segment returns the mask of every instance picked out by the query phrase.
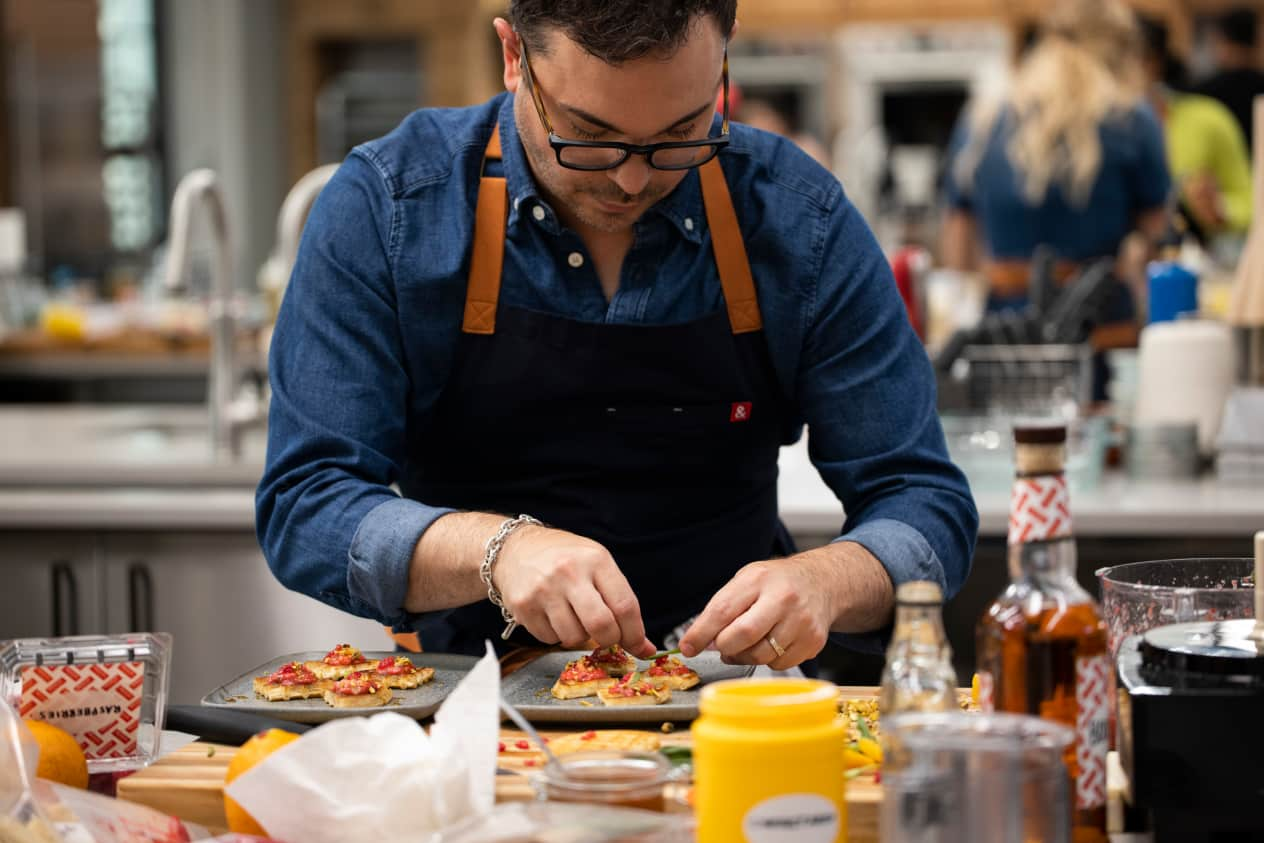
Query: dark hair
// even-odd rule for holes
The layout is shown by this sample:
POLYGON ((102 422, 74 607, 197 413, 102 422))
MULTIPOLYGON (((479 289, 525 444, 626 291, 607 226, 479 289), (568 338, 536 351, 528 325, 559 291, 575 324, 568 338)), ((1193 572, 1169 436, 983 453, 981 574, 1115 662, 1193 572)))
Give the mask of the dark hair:
POLYGON ((508 19, 526 41, 529 49, 539 52, 543 50, 543 29, 556 27, 588 53, 610 64, 616 65, 654 53, 672 54, 685 40, 697 17, 710 16, 726 38, 735 22, 737 0, 511 0, 508 19))
POLYGON ((1189 90, 1188 72, 1185 64, 1173 51, 1170 46, 1168 26, 1161 19, 1145 14, 1136 15, 1147 55, 1153 60, 1159 63, 1163 82, 1172 89, 1179 91, 1189 90))
POLYGON ((1216 31, 1226 40, 1233 44, 1244 47, 1253 48, 1257 46, 1258 36, 1258 19, 1256 13, 1251 9, 1239 7, 1228 11, 1217 18, 1215 22, 1216 31))

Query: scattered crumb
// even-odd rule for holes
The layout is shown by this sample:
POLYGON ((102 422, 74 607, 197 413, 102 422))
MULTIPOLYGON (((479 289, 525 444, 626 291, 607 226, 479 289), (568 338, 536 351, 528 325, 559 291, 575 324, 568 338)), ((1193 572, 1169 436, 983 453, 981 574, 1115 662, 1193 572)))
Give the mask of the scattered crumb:
POLYGON ((212 745, 208 747, 206 756, 209 758, 214 757, 216 753, 216 746, 212 745))
POLYGON ((581 706, 587 707, 591 707, 594 705, 590 700, 582 699, 578 701, 581 706))
POLYGON ((675 727, 674 723, 670 722, 665 722, 660 726, 661 730, 664 734, 668 734, 674 731, 675 727))

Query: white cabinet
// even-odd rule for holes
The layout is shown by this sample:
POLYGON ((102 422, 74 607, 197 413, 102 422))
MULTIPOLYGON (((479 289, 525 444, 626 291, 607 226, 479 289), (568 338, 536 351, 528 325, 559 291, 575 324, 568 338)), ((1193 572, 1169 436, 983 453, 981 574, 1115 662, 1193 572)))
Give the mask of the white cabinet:
POLYGON ((61 534, 16 531, 0 533, 0 639, 100 633, 105 629, 101 582, 103 573, 96 545, 91 534, 69 532, 61 534))
POLYGON ((173 670, 170 698, 175 703, 194 703, 216 686, 264 662, 290 652, 327 649, 343 641, 368 649, 388 649, 392 646, 378 623, 348 615, 306 596, 285 589, 271 574, 253 533, 239 532, 180 533, 102 533, 106 618, 109 632, 162 631, 173 635, 173 670))

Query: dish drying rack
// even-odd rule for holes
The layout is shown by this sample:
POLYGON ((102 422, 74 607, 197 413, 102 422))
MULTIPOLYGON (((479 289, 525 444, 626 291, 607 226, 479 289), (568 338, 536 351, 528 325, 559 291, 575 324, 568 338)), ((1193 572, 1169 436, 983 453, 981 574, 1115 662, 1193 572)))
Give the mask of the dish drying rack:
POLYGON ((994 416, 1076 418, 1091 401, 1092 369, 1092 348, 1087 344, 1070 344, 1010 345, 967 345, 947 370, 939 373, 939 408, 943 411, 994 416))

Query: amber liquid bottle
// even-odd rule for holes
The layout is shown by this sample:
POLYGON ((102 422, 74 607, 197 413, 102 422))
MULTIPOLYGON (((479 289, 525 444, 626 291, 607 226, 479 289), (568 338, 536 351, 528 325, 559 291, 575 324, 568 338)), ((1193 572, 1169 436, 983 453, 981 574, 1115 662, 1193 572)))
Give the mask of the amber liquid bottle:
POLYGON ((1076 551, 1064 471, 1066 427, 1020 427, 1015 430, 1017 473, 1011 504, 1008 547, 1010 585, 990 606, 978 625, 977 644, 980 699, 983 709, 1036 715, 1065 724, 1075 730, 1075 740, 1067 751, 1066 763, 1072 777, 1073 843, 1106 842, 1106 757, 1108 748, 1109 672, 1105 627, 1097 605, 1076 580, 1076 551))

